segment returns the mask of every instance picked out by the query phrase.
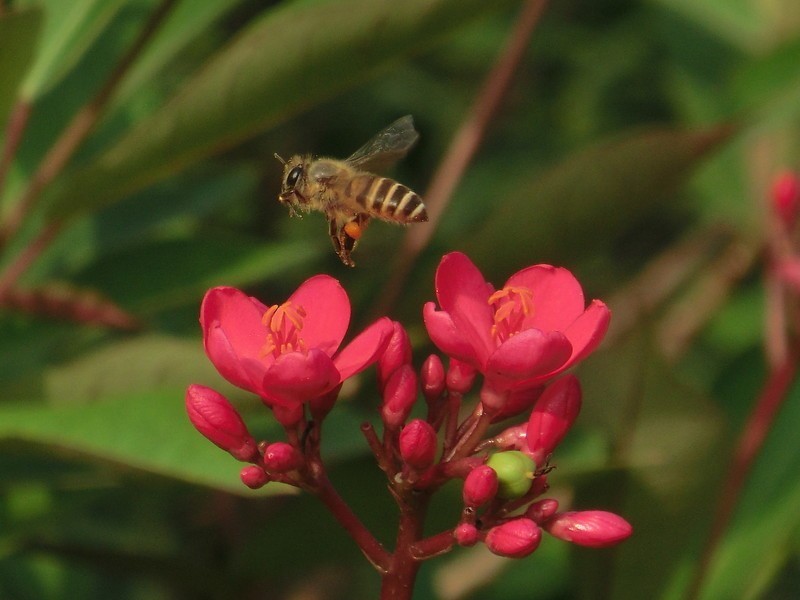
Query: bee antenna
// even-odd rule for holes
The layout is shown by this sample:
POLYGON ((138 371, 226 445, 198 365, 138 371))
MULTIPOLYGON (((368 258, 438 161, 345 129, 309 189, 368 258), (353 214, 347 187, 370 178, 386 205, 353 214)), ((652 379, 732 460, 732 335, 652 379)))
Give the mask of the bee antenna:
POLYGON ((274 157, 282 164, 285 166, 286 164, 285 160, 280 156, 276 153, 274 153, 274 157))

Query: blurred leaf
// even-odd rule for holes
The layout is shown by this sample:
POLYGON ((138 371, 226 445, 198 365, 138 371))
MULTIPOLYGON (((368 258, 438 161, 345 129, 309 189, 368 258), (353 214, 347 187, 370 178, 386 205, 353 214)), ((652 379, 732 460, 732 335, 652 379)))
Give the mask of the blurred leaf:
POLYGON ((28 280, 38 280, 72 271, 135 244, 141 247, 144 237, 172 226, 179 229, 189 226, 221 205, 234 203, 252 192, 256 184, 256 173, 248 169, 219 169, 208 167, 188 173, 184 177, 174 178, 74 222, 51 245, 27 276, 28 280))
POLYGON ((11 12, 0 16, 0 129, 4 128, 9 111, 18 97, 18 87, 29 66, 33 56, 41 26, 42 12, 37 8, 29 8, 15 12, 11 12))
POLYGON ((757 123, 766 120, 771 123, 780 122, 796 118, 800 112, 800 36, 774 50, 770 53, 747 64, 736 74, 731 85, 731 95, 739 109, 752 112, 751 119, 757 123))
POLYGON ((724 416, 705 394, 678 379, 675 373, 657 357, 646 335, 636 335, 612 350, 593 355, 581 371, 584 395, 580 424, 609 432, 613 450, 611 467, 620 468, 616 477, 606 472, 586 477, 579 487, 573 506, 578 509, 599 508, 616 512, 626 518, 634 527, 633 536, 607 554, 578 551, 581 590, 591 595, 591 590, 608 589, 609 597, 656 598, 680 579, 683 562, 700 543, 705 522, 725 460, 724 416), (665 523, 680 523, 682 527, 666 527, 665 523))
POLYGON ((726 39, 740 47, 751 48, 756 47, 769 36, 769 30, 772 24, 768 18, 769 14, 763 4, 752 0, 704 0, 700 2, 693 0, 651 0, 684 15, 691 20, 711 31, 721 38, 726 39))
POLYGON ((705 156, 727 140, 732 132, 730 127, 721 126, 704 131, 678 131, 659 129, 629 134, 621 139, 602 142, 569 157, 539 176, 530 187, 519 187, 511 193, 505 194, 503 200, 486 219, 478 233, 470 237, 465 245, 469 254, 487 271, 500 270, 509 273, 529 263, 529 257, 547 255, 554 248, 578 248, 585 253, 592 243, 611 240, 621 231, 639 221, 645 216, 658 214, 661 203, 671 202, 670 193, 705 156))
POLYGON ((771 427, 769 435, 743 490, 736 512, 717 555, 700 598, 761 598, 778 570, 789 560, 795 533, 800 525, 800 514, 797 509, 800 503, 800 447, 797 443, 797 424, 800 420, 800 384, 796 379, 771 427))
POLYGON ((321 248, 304 243, 290 242, 269 245, 237 236, 207 234, 197 239, 157 241, 102 258, 78 276, 83 284, 99 287, 108 295, 138 314, 146 316, 171 308, 189 303, 198 303, 204 292, 215 285, 241 286, 296 270, 321 253, 321 248))
POLYGON ((114 201, 224 147, 228 147, 337 92, 374 73, 377 68, 405 53, 416 52, 439 36, 507 2, 486 3, 475 0, 411 0, 401 3, 375 2, 371 0, 345 0, 302 5, 285 4, 265 13, 203 68, 162 109, 140 123, 92 165, 68 178, 57 188, 49 211, 53 218, 65 218, 114 201))
POLYGON ((231 8, 233 3, 219 2, 209 2, 205 0, 181 0, 170 12, 157 32, 122 83, 115 96, 115 102, 122 100, 145 84, 194 38, 199 35, 231 8))
MULTIPOLYGON (((0 440, 11 440, 25 442, 124 466, 226 490, 233 493, 251 493, 239 482, 237 462, 231 456, 212 445, 192 427, 185 414, 182 390, 166 391, 135 394, 88 405, 63 407, 4 405, 0 407, 0 440)), ((271 486, 266 493, 277 493, 287 491, 281 486, 271 486)))
POLYGON ((75 65, 123 4, 125 0, 75 0, 68 2, 61 0, 43 0, 39 3, 45 6, 44 28, 39 49, 35 63, 28 73, 22 88, 22 95, 26 101, 33 101, 50 89, 75 65))

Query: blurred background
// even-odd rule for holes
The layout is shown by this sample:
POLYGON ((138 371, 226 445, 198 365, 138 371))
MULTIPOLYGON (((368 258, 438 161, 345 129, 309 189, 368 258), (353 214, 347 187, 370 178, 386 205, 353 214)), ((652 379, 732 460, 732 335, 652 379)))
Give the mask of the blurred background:
MULTIPOLYGON (((433 272, 444 252, 465 251, 497 287, 523 266, 547 262, 569 268, 583 284, 587 298, 603 298, 613 309, 612 327, 601 349, 577 370, 584 387, 584 413, 553 459, 552 493, 565 507, 607 509, 625 516, 635 527, 634 537, 613 550, 581 550, 547 537, 537 552, 523 560, 498 559, 481 548, 460 549, 424 564, 417 585, 417 598, 795 598, 800 587, 800 441, 800 389, 794 385, 790 330, 795 318, 793 297, 772 275, 776 227, 769 189, 778 172, 798 166, 800 121, 800 5, 794 0, 564 0, 560 1, 368 0, 227 1, 187 0, 0 0, 0 540, 0 597, 17 599, 106 598, 376 598, 380 579, 315 498, 274 485, 253 493, 238 482, 239 464, 197 434, 183 412, 183 393, 190 382, 216 387, 237 403, 254 433, 276 440, 281 433, 257 400, 223 382, 203 354, 197 318, 202 293, 213 285, 234 285, 270 304, 282 302, 306 277, 325 272, 341 280, 353 303, 352 333, 384 313, 403 322, 413 339, 417 367, 433 349, 421 321, 422 304, 434 299, 433 272), (365 233, 349 270, 333 253, 322 214, 292 220, 276 199, 283 169, 273 156, 303 152, 345 158, 385 125, 411 113, 422 139, 391 175, 420 193, 437 213, 430 223, 406 228, 375 222, 365 233), (779 411, 747 476, 735 493, 721 492, 738 436, 776 373, 785 375, 779 411), (696 578, 722 493, 736 502, 700 581, 696 578)), ((346 387, 327 428, 324 445, 335 485, 382 542, 392 543, 395 510, 358 427, 363 420, 377 421, 375 376, 369 371, 346 387)), ((430 534, 454 525, 461 507, 458 484, 440 492, 430 516, 430 534)))

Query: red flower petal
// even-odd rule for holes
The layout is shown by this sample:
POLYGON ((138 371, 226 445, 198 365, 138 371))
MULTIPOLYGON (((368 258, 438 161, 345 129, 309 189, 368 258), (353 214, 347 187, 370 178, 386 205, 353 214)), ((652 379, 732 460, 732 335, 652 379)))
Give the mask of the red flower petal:
POLYGON ((211 289, 205 294, 201 307, 200 320, 207 352, 208 348, 207 331, 216 326, 221 328, 233 351, 237 355, 243 357, 258 357, 266 341, 266 329, 261 320, 267 308, 257 300, 248 296, 239 290, 231 287, 217 287, 211 289))
POLYGON ((607 306, 602 301, 593 300, 589 307, 571 324, 563 331, 571 342, 573 349, 572 354, 568 361, 562 366, 561 370, 568 368, 590 354, 601 342, 609 326, 611 314, 607 306))
POLYGON ((347 330, 350 321, 351 311, 349 300, 345 291, 336 279, 326 275, 317 275, 305 281, 290 297, 288 301, 295 307, 301 306, 305 311, 301 336, 308 348, 318 348, 324 351, 329 356, 333 356, 341 343, 347 330))
POLYGON ((574 321, 585 309, 583 292, 579 282, 568 270, 548 265, 536 265, 524 269, 511 276, 507 282, 506 287, 515 286, 528 288, 533 294, 533 313, 525 319, 524 327, 532 327, 544 330, 557 330, 562 331, 574 321))
POLYGON ((462 333, 463 338, 471 343, 479 360, 484 363, 496 345, 490 334, 494 314, 488 300, 493 291, 492 286, 486 282, 479 270, 465 254, 454 252, 444 256, 437 269, 435 280, 437 297, 441 308, 450 315, 454 323, 462 333))
POLYGON ((465 338, 457 327, 448 313, 441 311, 437 311, 434 303, 429 302, 424 305, 423 312, 424 321, 430 338, 441 351, 447 355, 467 363, 477 368, 482 366, 478 360, 472 344, 465 338))
POLYGON ((223 377, 235 385, 257 393, 268 361, 260 357, 260 352, 266 342, 266 330, 260 321, 265 309, 264 305, 236 289, 227 287, 217 287, 208 291, 203 299, 200 320, 204 338, 204 346, 208 357, 223 377))
POLYGON ((298 403, 307 401, 320 396, 335 387, 340 381, 340 375, 329 356, 323 351, 313 347, 306 356, 300 352, 293 352, 281 355, 270 367, 265 374, 263 381, 262 395, 269 401, 286 404, 298 403))
POLYGON ((572 347, 569 341, 563 333, 556 331, 543 331, 536 329, 528 329, 517 334, 502 343, 490 357, 486 366, 486 376, 494 380, 511 384, 550 373, 565 363, 572 353, 572 347))
POLYGON ((341 376, 342 381, 361 371, 378 359, 385 348, 394 330, 392 321, 384 316, 368 327, 354 339, 335 357, 333 362, 341 376))

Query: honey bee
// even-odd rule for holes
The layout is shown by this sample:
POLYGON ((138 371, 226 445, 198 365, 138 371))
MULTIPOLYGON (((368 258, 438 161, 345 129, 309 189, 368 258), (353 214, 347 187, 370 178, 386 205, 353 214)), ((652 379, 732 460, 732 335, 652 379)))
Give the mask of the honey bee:
POLYGON ((428 216, 421 197, 405 186, 389 178, 373 174, 373 172, 386 169, 406 155, 419 138, 411 116, 407 115, 390 124, 345 160, 305 155, 294 155, 286 162, 278 154, 274 155, 284 166, 281 191, 278 200, 288 206, 291 216, 316 210, 325 213, 329 222, 329 233, 336 253, 345 265, 355 267, 351 254, 371 218, 403 224, 428 221, 428 216))

